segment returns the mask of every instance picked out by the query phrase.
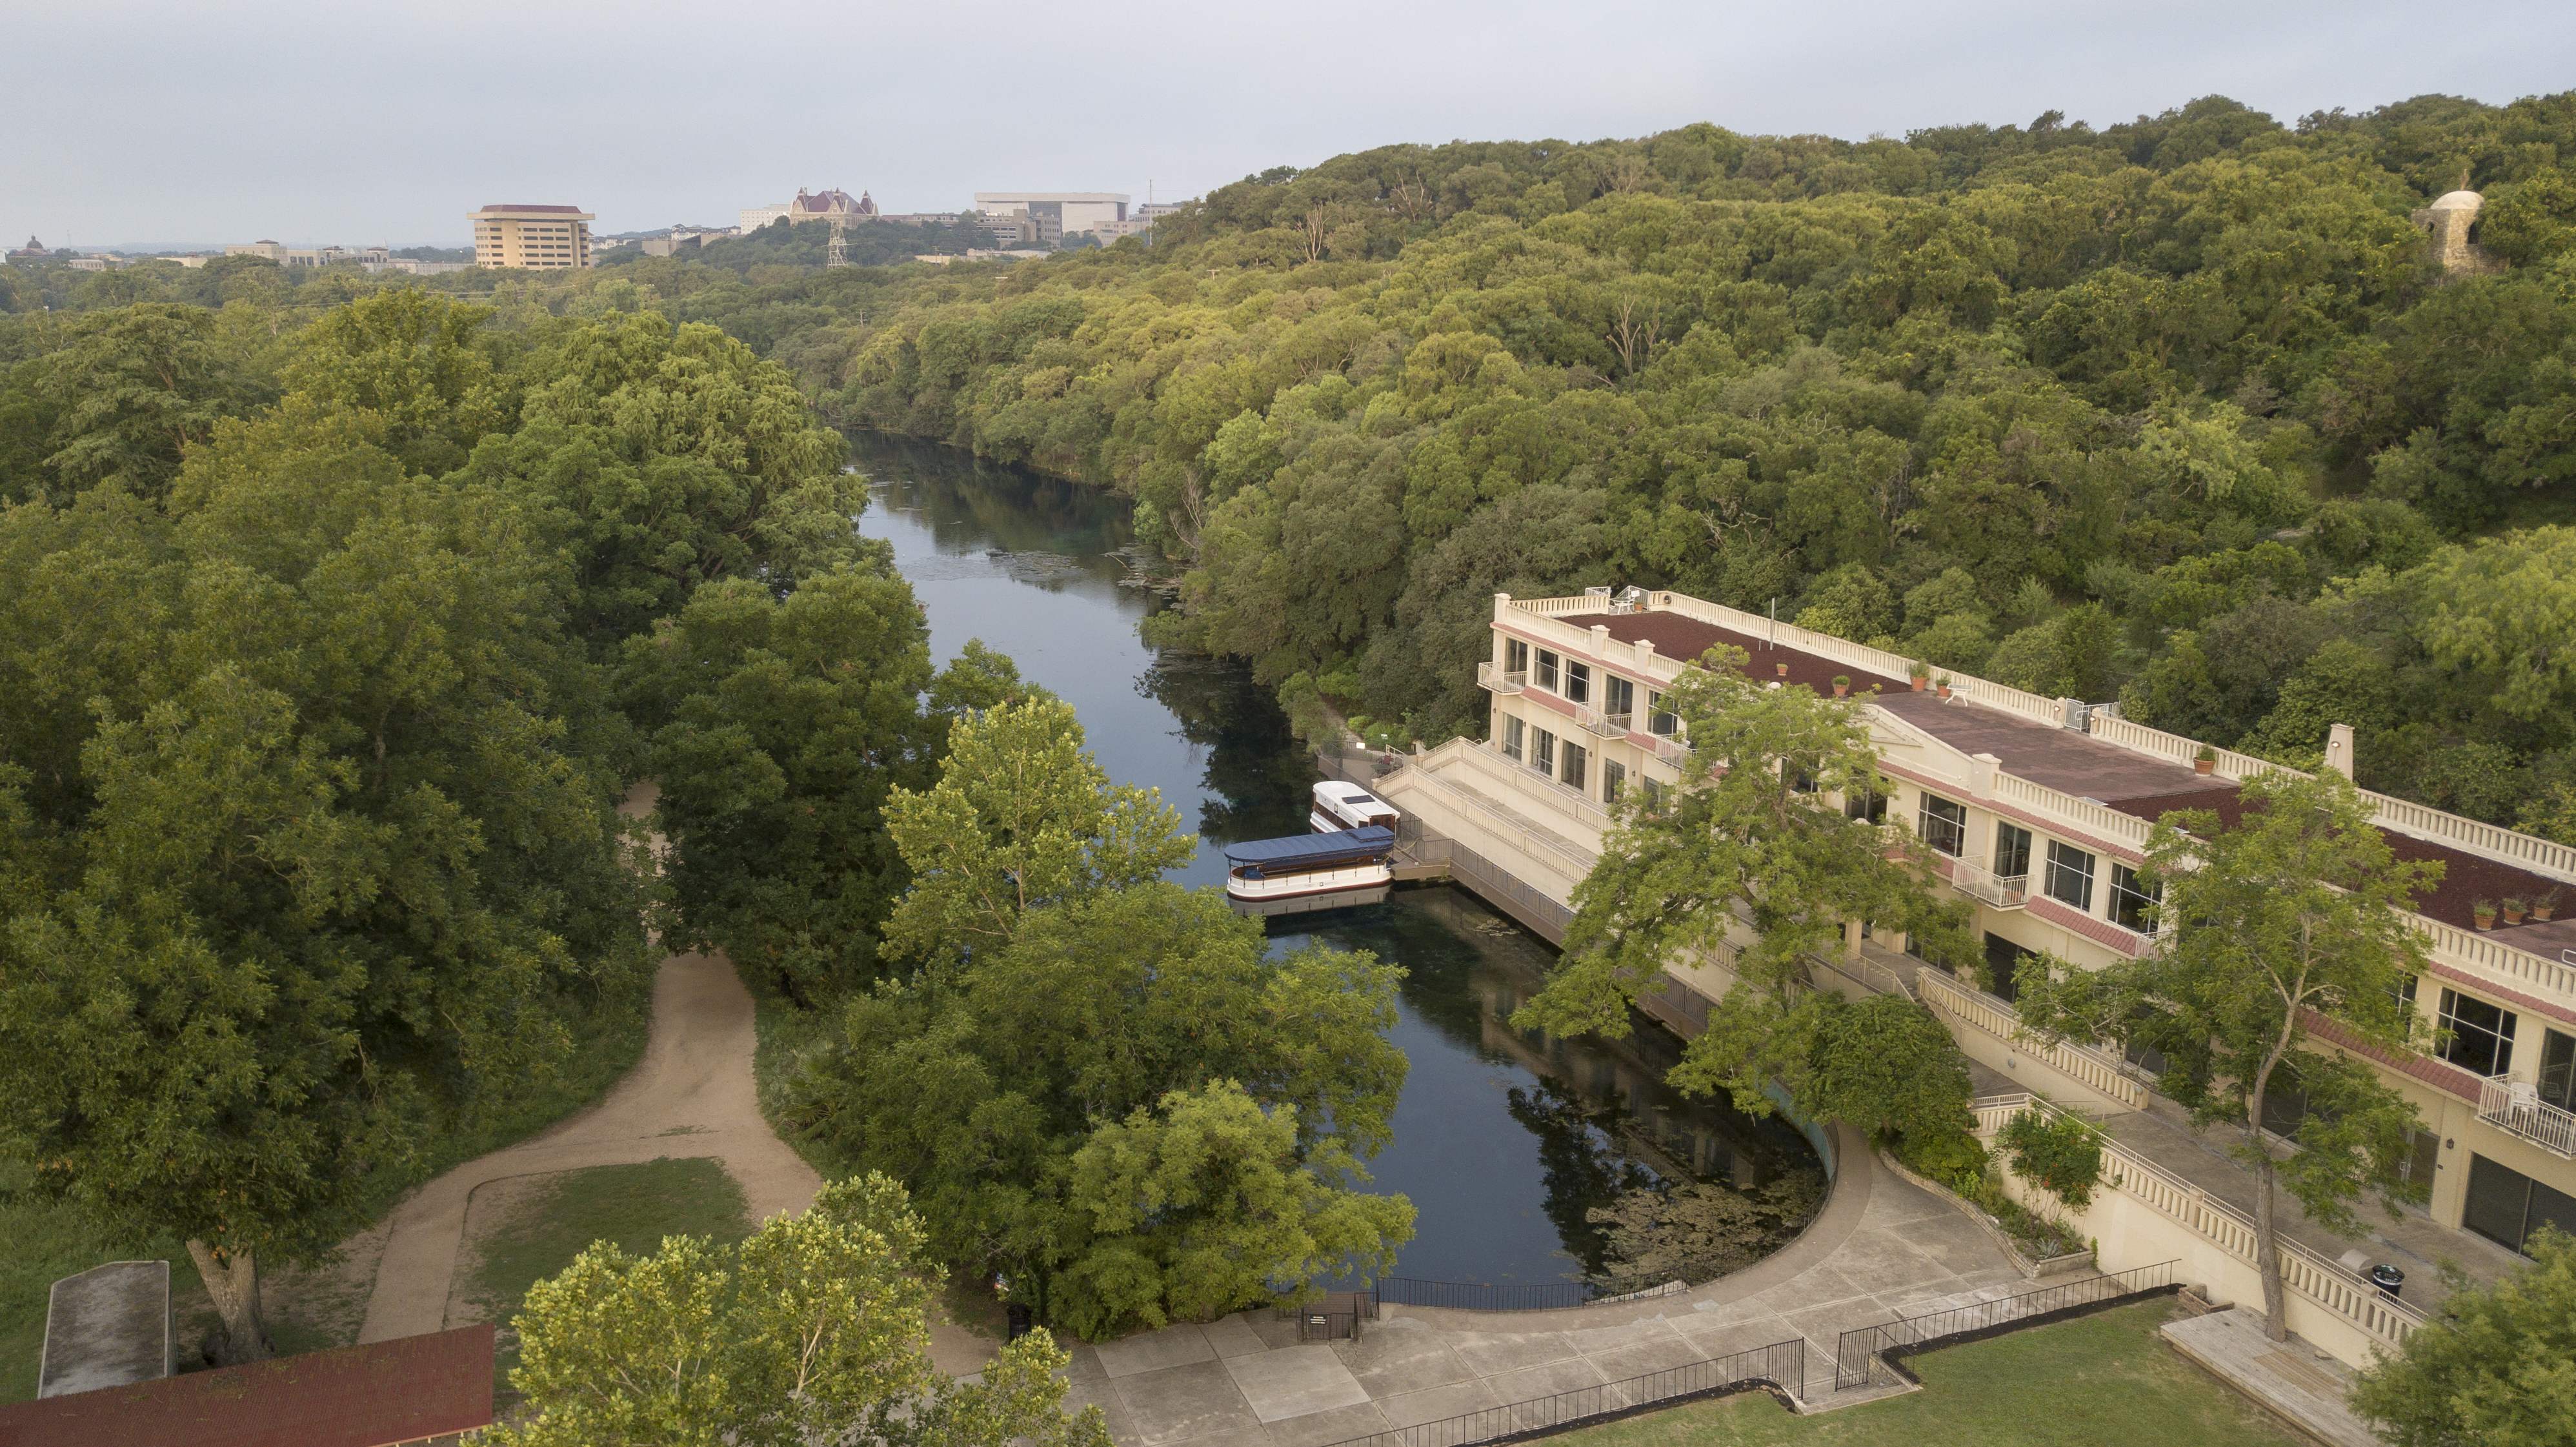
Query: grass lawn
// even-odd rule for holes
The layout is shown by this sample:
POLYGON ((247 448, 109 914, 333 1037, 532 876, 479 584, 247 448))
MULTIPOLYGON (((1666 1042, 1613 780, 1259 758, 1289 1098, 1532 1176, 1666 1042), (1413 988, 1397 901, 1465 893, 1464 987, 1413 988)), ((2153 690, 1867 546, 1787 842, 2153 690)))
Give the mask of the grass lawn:
POLYGON ((1976 1447, 2111 1447, 2115 1444, 2187 1444, 2191 1447, 2297 1447, 2301 1442, 2259 1409, 2173 1352, 2155 1333, 2174 1311, 2169 1301, 2156 1300, 1907 1359, 1925 1389, 1907 1395, 1811 1417, 1792 1416, 1767 1395, 1755 1394, 1678 1408, 1551 1438, 1552 1447, 1661 1447, 1788 1444, 1821 1447, 1931 1447, 1935 1444, 1972 1444, 1976 1447))
POLYGON ((747 1236, 754 1227, 742 1191, 716 1160, 703 1158, 664 1158, 645 1163, 594 1167, 542 1178, 511 1202, 468 1247, 477 1257, 464 1285, 491 1320, 504 1326, 498 1369, 502 1385, 517 1356, 515 1334, 507 1329, 532 1284, 558 1273, 593 1242, 611 1242, 633 1255, 650 1254, 668 1235, 695 1235, 730 1244, 747 1236))

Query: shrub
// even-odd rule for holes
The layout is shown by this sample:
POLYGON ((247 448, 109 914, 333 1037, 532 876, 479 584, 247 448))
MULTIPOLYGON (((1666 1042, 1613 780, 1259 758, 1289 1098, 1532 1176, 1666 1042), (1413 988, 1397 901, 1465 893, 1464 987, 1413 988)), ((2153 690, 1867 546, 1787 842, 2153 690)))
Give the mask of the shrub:
POLYGON ((2072 1210, 2088 1207, 2093 1188, 2100 1183, 2102 1155, 2099 1132, 2078 1118, 2029 1110, 2014 1116, 1999 1133, 1997 1143, 2007 1154, 2015 1171, 2042 1186, 2072 1210))

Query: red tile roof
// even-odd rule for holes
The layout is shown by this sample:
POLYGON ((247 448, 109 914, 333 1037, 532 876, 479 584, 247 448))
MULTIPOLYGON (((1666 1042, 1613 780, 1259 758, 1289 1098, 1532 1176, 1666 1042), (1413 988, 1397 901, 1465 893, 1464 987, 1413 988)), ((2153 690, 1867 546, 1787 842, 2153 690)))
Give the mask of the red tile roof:
POLYGON ((0 1406, 0 1447, 381 1447, 485 1427, 494 1421, 494 1327, 484 1325, 171 1377, 146 1383, 0 1406))

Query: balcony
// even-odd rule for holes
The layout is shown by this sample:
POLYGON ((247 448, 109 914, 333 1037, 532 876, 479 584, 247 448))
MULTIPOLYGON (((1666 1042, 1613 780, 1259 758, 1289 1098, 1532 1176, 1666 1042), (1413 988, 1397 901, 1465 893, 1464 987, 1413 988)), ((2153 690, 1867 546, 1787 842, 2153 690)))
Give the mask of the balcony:
POLYGON ((2482 1081, 2478 1118, 2562 1158, 2576 1159, 2576 1114, 2540 1100, 2532 1082, 2491 1078, 2482 1081))
POLYGON ((1686 740, 1673 736, 1659 735, 1654 738, 1654 756, 1661 762, 1676 768, 1687 768, 1691 749, 1686 740))
POLYGON ((1952 865, 1949 882, 1956 891, 1998 910, 2020 909, 2028 903, 2028 875, 1999 876, 1982 866, 1960 859, 1952 865))
POLYGON ((1626 713, 1607 714, 1587 705, 1577 704, 1574 710, 1578 724, 1597 737, 1605 739, 1624 739, 1629 732, 1633 715, 1626 713))
POLYGON ((1515 695, 1523 692, 1527 684, 1527 670, 1502 670, 1489 660, 1477 664, 1476 679, 1479 686, 1501 695, 1515 695))

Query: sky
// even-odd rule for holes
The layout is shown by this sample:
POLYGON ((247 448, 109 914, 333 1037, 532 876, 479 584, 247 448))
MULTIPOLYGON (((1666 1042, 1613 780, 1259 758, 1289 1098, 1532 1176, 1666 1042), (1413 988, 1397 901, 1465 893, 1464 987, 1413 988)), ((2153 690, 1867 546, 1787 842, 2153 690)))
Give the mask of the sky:
POLYGON ((2021 123, 2051 108, 2100 126, 2221 93, 2284 118, 2441 92, 2496 102, 2576 86, 2576 5, 2560 0, 2167 3, 2113 7, 2068 0, 1584 0, 1314 0, 1296 6, 1145 0, 885 4, 877 0, 434 0, 382 0, 356 7, 167 0, 19 1, 0 50, 0 245, 33 233, 49 246, 278 240, 294 244, 467 244, 466 213, 488 202, 580 204, 601 233, 731 222, 742 207, 786 200, 799 186, 869 191, 887 211, 957 211, 980 189, 1106 190, 1178 200, 1264 169, 1402 141, 1630 137, 1704 120, 1746 133, 1823 133, 1855 139, 1956 122, 2021 123))

